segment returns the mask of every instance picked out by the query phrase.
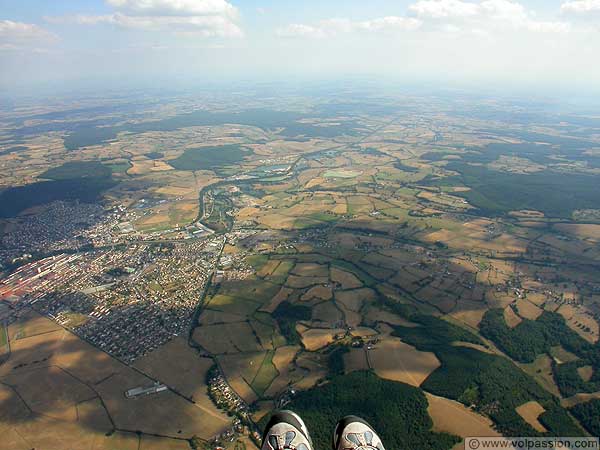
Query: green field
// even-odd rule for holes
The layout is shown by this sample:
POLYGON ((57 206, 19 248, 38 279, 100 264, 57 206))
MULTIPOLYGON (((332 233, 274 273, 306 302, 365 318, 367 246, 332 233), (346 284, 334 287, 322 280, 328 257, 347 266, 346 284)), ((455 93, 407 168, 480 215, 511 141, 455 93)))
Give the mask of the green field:
POLYGON ((274 283, 283 284, 287 279, 289 273, 294 266, 294 261, 283 260, 278 266, 269 277, 269 280, 274 283))
POLYGON ((264 393, 268 388, 272 382, 279 373, 272 362, 275 351, 269 351, 265 356, 260 368, 254 378, 250 384, 252 388, 260 397, 264 396, 264 393))
POLYGON ((269 259, 268 255, 259 254, 257 255, 253 255, 249 256, 246 258, 246 262, 252 266, 256 271, 260 271, 265 264, 269 261, 269 259))
POLYGON ((218 294, 208 300, 206 308, 233 314, 238 314, 243 316, 251 314, 259 308, 262 304, 242 298, 218 294))

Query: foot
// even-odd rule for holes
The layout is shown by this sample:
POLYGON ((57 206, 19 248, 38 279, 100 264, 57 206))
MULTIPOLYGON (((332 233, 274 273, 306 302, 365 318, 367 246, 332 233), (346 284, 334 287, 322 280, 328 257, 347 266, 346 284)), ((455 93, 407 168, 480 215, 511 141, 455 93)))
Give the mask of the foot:
POLYGON ((296 414, 290 411, 280 411, 273 415, 266 427, 263 439, 262 450, 282 450, 286 449, 295 450, 313 450, 312 443, 306 426, 300 417, 296 414))
POLYGON ((334 432, 333 445, 334 450, 385 450, 379 437, 368 423, 359 417, 353 416, 347 416, 338 423, 334 432))

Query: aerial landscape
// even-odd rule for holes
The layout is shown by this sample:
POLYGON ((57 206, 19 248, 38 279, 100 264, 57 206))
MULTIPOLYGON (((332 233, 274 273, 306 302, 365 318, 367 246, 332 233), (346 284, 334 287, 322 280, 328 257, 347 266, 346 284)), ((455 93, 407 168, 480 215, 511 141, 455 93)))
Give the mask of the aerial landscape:
POLYGON ((378 428, 388 449, 459 449, 468 436, 599 436, 600 424, 600 112, 590 107, 560 106, 551 99, 442 89, 430 90, 352 80, 347 82, 268 83, 145 92, 131 91, 15 98, 0 105, 0 428, 2 449, 260 449, 262 429, 271 412, 283 408, 301 413, 319 450, 329 445, 331 430, 339 416, 360 413, 378 428))

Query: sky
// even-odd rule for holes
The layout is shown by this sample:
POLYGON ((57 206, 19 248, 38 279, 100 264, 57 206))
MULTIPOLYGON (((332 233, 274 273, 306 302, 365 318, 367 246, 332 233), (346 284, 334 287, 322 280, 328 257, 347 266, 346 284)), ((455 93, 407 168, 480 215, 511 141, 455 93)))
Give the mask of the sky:
POLYGON ((0 0, 0 92, 34 89, 46 85, 68 87, 80 84, 101 87, 121 84, 138 85, 246 81, 332 80, 356 77, 414 83, 436 83, 448 85, 561 89, 583 95, 587 92, 600 91, 600 0, 200 0, 0 0))

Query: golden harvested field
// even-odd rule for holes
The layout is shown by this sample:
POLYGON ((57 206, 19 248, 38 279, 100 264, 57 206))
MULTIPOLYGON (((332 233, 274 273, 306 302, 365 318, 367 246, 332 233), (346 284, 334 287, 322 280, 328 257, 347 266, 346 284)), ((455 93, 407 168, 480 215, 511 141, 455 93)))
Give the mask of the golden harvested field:
POLYGON ((341 199, 341 201, 340 202, 336 202, 336 204, 332 210, 333 213, 339 215, 343 215, 347 214, 348 208, 345 199, 341 199))
POLYGON ((547 299, 545 295, 542 293, 535 293, 529 292, 527 295, 527 300, 535 305, 540 307, 545 303, 547 299))
POLYGON ((342 289, 354 289, 362 287, 362 283, 356 276, 349 272, 340 269, 336 267, 331 267, 331 280, 336 283, 340 284, 342 289))
POLYGON ((317 329, 319 328, 308 329, 297 326, 297 330, 301 336, 303 344, 308 351, 315 351, 328 345, 334 341, 334 337, 339 334, 342 334, 346 331, 342 329, 317 329))
POLYGON ((12 324, 8 328, 8 336, 11 341, 15 341, 24 338, 39 335, 52 331, 63 330, 60 326, 54 322, 40 315, 34 311, 30 310, 24 314, 20 320, 12 324))
POLYGON ((144 175, 155 172, 161 172, 175 170, 171 166, 163 161, 143 159, 139 160, 131 160, 132 167, 127 170, 127 175, 144 175))
POLYGON ((505 292, 497 292, 496 289, 490 288, 485 291, 485 296, 486 302, 490 308, 500 308, 504 309, 509 307, 515 300, 513 295, 506 294, 505 292))
POLYGON ((273 381, 265 393, 267 397, 275 396, 284 390, 289 385, 301 377, 293 365, 293 359, 300 350, 300 346, 284 346, 279 348, 276 350, 272 361, 279 374, 273 381))
POLYGON ((580 240, 572 240, 566 241, 553 234, 547 234, 540 238, 538 242, 545 244, 559 251, 560 253, 572 255, 576 257, 585 256, 585 253, 592 247, 594 243, 580 240))
POLYGON ((276 350, 272 360, 274 365, 279 372, 283 374, 286 369, 289 369, 289 367, 296 354, 301 350, 300 346, 283 346, 276 350))
POLYGON ((344 303, 337 301, 336 304, 337 306, 343 313, 345 324, 345 326, 349 326, 354 328, 360 325, 362 321, 362 315, 359 313, 348 308, 344 303))
POLYGON ((250 386, 250 384, 260 369, 267 352, 258 352, 256 353, 249 353, 229 355, 223 355, 218 357, 219 364, 228 382, 238 395, 250 404, 259 398, 250 386))
POLYGON ((296 288, 300 289, 309 287, 309 286, 326 284, 329 280, 328 277, 307 277, 303 276, 289 275, 286 282, 286 285, 292 288, 296 288))
POLYGON ((534 320, 538 318, 542 314, 543 310, 531 302, 526 299, 518 299, 516 302, 516 306, 519 316, 526 319, 534 320))
POLYGON ((369 196, 347 196, 348 213, 353 215, 360 214, 367 214, 373 211, 373 207, 372 202, 369 196))
POLYGON ((306 301, 314 299, 328 300, 332 298, 333 294, 332 288, 329 286, 319 285, 312 287, 306 292, 302 295, 301 300, 306 301))
POLYGON ((143 435, 139 436, 133 432, 117 432, 109 436, 98 438, 94 441, 92 446, 93 450, 183 450, 189 449, 189 444, 187 440, 180 438, 162 438, 153 436, 143 435))
POLYGON ((305 184, 305 188, 308 189, 310 189, 320 185, 324 183, 325 181, 325 179, 321 177, 317 177, 310 180, 305 184))
POLYGON ((343 304, 349 310, 357 312, 361 309, 364 302, 374 300, 376 296, 372 289, 368 288, 364 288, 347 291, 339 291, 335 292, 335 300, 343 304))
MULTIPOLYGON (((429 233, 423 236, 423 240, 430 243, 441 242, 446 243, 449 247, 454 248, 467 250, 474 249, 491 251, 500 254, 507 254, 511 255, 525 252, 527 247, 527 241, 508 234, 503 234, 490 240, 487 239, 487 235, 484 229, 477 229, 466 233, 447 230, 442 230, 429 233)), ((465 228, 469 225, 465 223, 465 228)))
POLYGON ((261 215, 256 218, 262 224, 270 228, 274 229, 289 230, 294 229, 294 225, 297 219, 297 218, 293 216, 289 216, 273 212, 269 212, 268 214, 261 215))
POLYGON ((363 338, 375 336, 379 334, 377 331, 371 328, 358 326, 350 331, 350 334, 355 337, 363 337, 363 338))
POLYGON ((185 450, 189 449, 189 442, 185 440, 181 439, 167 439, 143 435, 140 440, 140 450, 185 450))
POLYGON ((271 275, 276 269, 279 265, 282 262, 278 260, 269 260, 260 270, 255 273, 260 277, 266 277, 271 275))
POLYGON ((429 352, 422 352, 396 338, 383 338, 374 348, 368 352, 368 356, 371 366, 380 377, 394 381, 404 382, 413 386, 420 386, 427 377, 436 369, 440 366, 440 362, 434 354, 429 352))
POLYGON ((486 242, 477 241, 477 247, 483 249, 494 251, 500 254, 507 254, 524 253, 527 248, 527 241, 520 239, 508 234, 503 234, 498 237, 486 242))
MULTIPOLYGON (((207 420, 206 412, 170 391, 134 399, 127 399, 123 394, 125 390, 140 386, 151 386, 153 381, 145 376, 122 372, 106 380, 96 387, 113 419, 119 428, 130 430, 139 430, 146 433, 153 433, 172 436, 191 436, 195 434, 199 436, 210 436, 215 429, 212 420, 207 420)), ((219 428, 223 425, 219 422, 219 428)))
POLYGON ((189 346, 184 338, 178 336, 158 349, 136 361, 135 367, 154 378, 162 381, 183 395, 193 400, 198 408, 206 414, 204 421, 206 426, 215 430, 214 435, 228 425, 230 421, 226 414, 216 408, 208 396, 207 392, 206 375, 214 363, 213 359, 200 357, 197 352, 189 346))
POLYGON ((87 449, 92 450, 109 448, 130 449, 138 449, 139 436, 117 433, 109 437, 105 434, 110 431, 112 426, 108 420, 103 424, 96 420, 89 427, 87 417, 91 418, 95 413, 81 403, 82 420, 75 422, 31 414, 24 403, 20 401, 8 387, 0 385, 0 403, 2 407, 0 411, 0 431, 2 435, 2 448, 8 450, 20 450, 34 448, 53 450, 63 450, 68 448, 87 449), (119 447, 111 447, 115 443, 119 447))
POLYGON ((236 216, 239 221, 252 220, 256 218, 260 212, 261 211, 259 208, 253 207, 245 207, 241 209, 240 210, 236 216))
POLYGON ((85 401, 96 397, 94 391, 58 366, 42 366, 37 368, 13 373, 2 377, 2 383, 19 393, 20 398, 34 413, 44 415, 59 420, 74 422, 78 420, 77 405, 85 401))
POLYGON ((557 312, 561 314, 565 318, 567 325, 590 343, 596 343, 599 337, 600 329, 598 322, 585 310, 572 305, 561 305, 557 312), (583 329, 584 326, 588 329, 583 329))
POLYGON ((450 314, 450 316, 474 328, 478 328, 480 322, 488 309, 487 305, 481 302, 458 299, 456 303, 456 306, 450 314))
MULTIPOLYGON (((117 433, 111 436, 105 435, 113 429, 112 420, 116 428, 160 435, 177 436, 186 439, 196 435, 207 439, 223 429, 227 422, 217 420, 205 410, 170 391, 147 396, 133 400, 125 398, 124 391, 135 387, 152 385, 153 379, 130 368, 91 346, 66 330, 48 331, 55 327, 53 322, 32 312, 13 326, 14 331, 27 330, 32 336, 11 341, 12 353, 7 363, 0 366, 0 426, 4 438, 2 448, 12 449, 32 448, 63 450, 67 448, 89 449, 116 448, 112 445, 124 445, 117 448, 138 448, 140 437, 117 433), (27 436, 27 446, 23 447, 21 436, 27 436), (34 334, 45 329, 43 334, 34 334)), ((173 444, 170 440, 159 443, 164 448, 178 448, 179 442, 173 444)), ((146 448, 157 448, 153 445, 150 439, 146 448)), ((202 377, 198 385, 204 385, 202 377)), ((221 415, 213 409, 213 414, 221 415)))
POLYGON ((326 359, 321 355, 315 353, 303 352, 297 357, 296 365, 303 371, 302 376, 297 382, 294 382, 294 387, 300 390, 307 390, 315 386, 318 382, 326 377, 328 372, 326 359))
POLYGON ((514 217, 530 219, 535 218, 544 218, 545 216, 543 212, 532 210, 522 210, 518 211, 512 211, 508 214, 514 217))
POLYGON ((252 439, 245 435, 237 437, 234 442, 228 442, 225 446, 226 450, 258 450, 258 448, 252 439))
POLYGON ((539 416, 545 412, 545 410, 538 402, 534 401, 530 401, 516 408, 516 412, 532 427, 536 430, 540 432, 547 432, 547 430, 538 420, 539 416))
POLYGON ((580 393, 573 396, 561 400, 561 405, 566 408, 569 408, 575 405, 586 402, 596 399, 600 399, 600 392, 593 393, 580 393))
POLYGON ((310 263, 297 263, 290 273, 303 277, 328 277, 329 274, 327 265, 322 264, 310 263))
POLYGON ((493 427, 493 422, 489 419, 469 409, 460 403, 446 398, 435 396, 426 392, 426 396, 429 404, 428 408, 428 412, 432 419, 434 431, 450 433, 459 436, 463 438, 473 436, 492 437, 501 435, 493 427))
POLYGON ((168 196, 179 197, 183 197, 190 196, 197 197, 197 191, 193 185, 193 187, 170 185, 158 188, 156 191, 156 193, 168 196))
POLYGON ((593 375, 594 371, 593 367, 588 365, 589 366, 578 367, 577 371, 582 380, 586 382, 590 381, 593 375))
POLYGON ((515 327, 522 322, 522 320, 514 311, 511 306, 507 306, 504 310, 504 318, 508 327, 513 328, 515 327))
POLYGON ((198 203, 196 199, 190 200, 173 201, 156 206, 151 209, 148 214, 142 217, 134 223, 136 229, 146 231, 162 230, 184 226, 194 221, 198 213, 198 203))
MULTIPOLYGON (((103 439, 96 439, 92 445, 93 450, 112 450, 116 449, 123 450, 135 450, 140 448, 140 444, 141 438, 134 433, 121 432, 117 432, 103 439)), ((166 441, 172 441, 169 439, 165 440, 165 445, 168 445, 166 441)))
POLYGON ((256 404, 256 410, 252 414, 252 420, 255 422, 259 422, 262 418, 276 409, 275 401, 267 400, 259 400, 256 404))
POLYGON ((596 224, 555 224, 554 228, 564 233, 570 234, 577 237, 581 239, 588 239, 596 241, 600 240, 600 225, 596 224))
POLYGON ((169 218, 168 211, 163 210, 152 214, 145 217, 137 221, 136 221, 134 225, 136 229, 144 231, 149 231, 165 229, 169 228, 169 218))
POLYGON ((424 241, 432 243, 437 242, 443 242, 449 245, 450 242, 457 237, 454 233, 448 230, 442 230, 438 231, 432 232, 424 236, 424 241))

